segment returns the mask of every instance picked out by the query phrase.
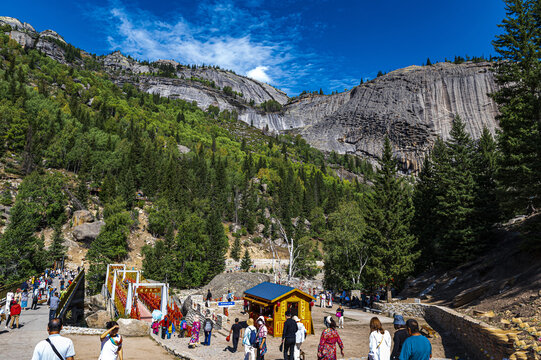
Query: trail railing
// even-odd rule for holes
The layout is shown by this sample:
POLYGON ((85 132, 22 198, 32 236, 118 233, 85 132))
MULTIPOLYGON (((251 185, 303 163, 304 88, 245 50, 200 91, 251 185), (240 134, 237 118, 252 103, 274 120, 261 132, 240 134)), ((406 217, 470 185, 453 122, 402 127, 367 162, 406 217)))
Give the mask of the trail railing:
POLYGON ((64 318, 77 291, 77 290, 81 284, 84 284, 84 279, 85 271, 86 270, 82 269, 72 282, 67 289, 66 293, 61 297, 59 305, 55 314, 55 317, 60 318, 64 318))

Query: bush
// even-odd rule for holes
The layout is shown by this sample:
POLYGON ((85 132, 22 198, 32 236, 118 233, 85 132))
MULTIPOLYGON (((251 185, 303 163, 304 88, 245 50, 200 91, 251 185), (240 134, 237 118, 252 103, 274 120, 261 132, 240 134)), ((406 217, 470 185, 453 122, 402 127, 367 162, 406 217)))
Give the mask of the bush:
POLYGON ((262 238, 260 237, 254 237, 253 239, 252 237, 252 242, 256 244, 258 244, 262 243, 262 238))

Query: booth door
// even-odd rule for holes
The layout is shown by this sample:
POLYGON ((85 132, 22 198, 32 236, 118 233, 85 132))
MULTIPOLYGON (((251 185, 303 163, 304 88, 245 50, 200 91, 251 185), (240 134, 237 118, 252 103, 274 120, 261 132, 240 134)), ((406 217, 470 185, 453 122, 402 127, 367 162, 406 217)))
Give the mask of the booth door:
POLYGON ((287 307, 288 310, 291 314, 291 316, 299 316, 299 302, 288 302, 287 307))

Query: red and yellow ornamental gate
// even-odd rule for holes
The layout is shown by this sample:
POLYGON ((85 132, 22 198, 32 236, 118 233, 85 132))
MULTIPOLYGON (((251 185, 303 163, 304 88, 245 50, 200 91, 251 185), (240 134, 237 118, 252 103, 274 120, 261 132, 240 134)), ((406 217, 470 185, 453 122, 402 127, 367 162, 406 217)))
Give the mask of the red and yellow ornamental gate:
POLYGON ((140 299, 146 306, 151 311, 158 309, 165 315, 169 312, 176 313, 177 307, 172 308, 168 306, 168 285, 164 283, 151 283, 146 281, 139 270, 127 270, 125 264, 109 264, 107 268, 106 281, 105 283, 108 294, 119 314, 124 314, 134 318, 139 318, 139 314, 136 302, 140 299))

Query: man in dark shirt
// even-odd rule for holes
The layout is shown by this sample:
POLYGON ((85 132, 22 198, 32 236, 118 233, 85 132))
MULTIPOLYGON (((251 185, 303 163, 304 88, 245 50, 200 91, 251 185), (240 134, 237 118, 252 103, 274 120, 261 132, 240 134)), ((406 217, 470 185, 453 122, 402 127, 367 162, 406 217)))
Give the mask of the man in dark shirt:
POLYGON ((391 360, 397 360, 399 359, 403 343, 407 339, 408 335, 407 331, 405 327, 406 324, 404 320, 403 316, 396 314, 394 316, 394 320, 393 324, 396 331, 395 331, 393 339, 393 347, 391 355, 391 360))
POLYGON ((291 312, 287 310, 285 314, 287 319, 284 324, 282 339, 282 343, 284 354, 284 360, 294 360, 294 349, 296 341, 296 333, 298 329, 296 322, 292 318, 291 312))
POLYGON ((236 352, 237 350, 239 339, 241 334, 242 326, 239 322, 239 318, 236 318, 234 323, 231 328, 229 335, 230 337, 232 334, 232 352, 236 352))

